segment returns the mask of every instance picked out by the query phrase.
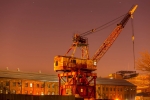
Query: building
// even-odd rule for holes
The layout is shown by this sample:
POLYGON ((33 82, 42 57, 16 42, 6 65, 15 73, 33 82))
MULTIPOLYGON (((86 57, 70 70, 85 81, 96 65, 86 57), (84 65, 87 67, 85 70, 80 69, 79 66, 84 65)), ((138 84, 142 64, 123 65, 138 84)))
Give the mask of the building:
POLYGON ((97 99, 107 99, 122 100, 135 100, 136 92, 136 86, 133 84, 125 80, 121 79, 115 79, 101 78, 97 78, 96 94, 97 99))
POLYGON ((146 73, 141 73, 143 74, 140 74, 136 77, 128 79, 126 80, 136 85, 137 87, 137 91, 136 100, 150 100, 150 74, 146 73))
MULTIPOLYGON (((130 72, 129 74, 127 73, 127 75, 131 76, 135 76, 133 77, 129 77, 124 79, 126 80, 133 84, 137 86, 136 93, 137 93, 136 96, 136 100, 150 100, 150 74, 148 73, 144 73, 136 74, 135 71, 120 71, 118 72, 130 72), (132 72, 133 72, 133 74, 131 73, 132 72)), ((121 76, 125 76, 117 73, 112 73, 114 74, 110 74, 108 77, 112 79, 122 79, 125 78, 121 76)))
POLYGON ((53 95, 58 94, 58 83, 57 76, 55 75, 50 75, 39 73, 26 73, 19 71, 0 70, 0 93, 9 94, 9 93, 14 94, 24 94, 41 95, 53 95))
POLYGON ((142 93, 137 93, 136 98, 136 100, 150 100, 150 92, 140 92, 142 93))
POLYGON ((150 92, 150 74, 145 74, 147 73, 143 74, 140 74, 136 77, 128 79, 126 80, 136 85, 137 87, 137 93, 144 92, 150 92))
MULTIPOLYGON (((58 95, 58 77, 55 75, 50 75, 39 73, 27 73, 19 71, 0 70, 0 93, 9 94, 19 94, 38 95, 58 95)), ((96 98, 98 99, 102 99, 127 100, 134 100, 136 93, 136 86, 129 82, 125 80, 119 79, 98 78, 97 78, 96 93, 96 98)))

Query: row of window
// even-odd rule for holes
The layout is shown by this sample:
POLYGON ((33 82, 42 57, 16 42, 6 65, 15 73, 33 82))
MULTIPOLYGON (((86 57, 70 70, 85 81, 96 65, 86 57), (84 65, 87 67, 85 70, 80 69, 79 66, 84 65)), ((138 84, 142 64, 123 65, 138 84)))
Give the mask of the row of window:
MULTIPOLYGON (((98 94, 98 98, 102 98, 109 99, 107 98, 111 99, 116 98, 116 97, 122 99, 123 97, 123 95, 121 94, 98 94)), ((125 99, 130 100, 131 99, 135 97, 135 95, 133 94, 125 94, 124 97, 125 99), (130 98, 130 99, 129 99, 129 98, 130 98)))
POLYGON ((130 88, 132 89, 126 88, 125 91, 135 91, 137 90, 130 88))
MULTIPOLYGON (((14 86, 19 86, 20 87, 22 85, 21 82, 12 82, 13 86, 16 87, 14 86)), ((36 87, 39 88, 44 88, 45 86, 45 84, 36 84, 36 87)), ((25 83, 25 87, 33 87, 33 83, 25 83)), ((52 88, 54 88, 54 84, 50 85, 51 84, 47 84, 47 86, 49 89, 51 85, 52 88)), ((10 86, 10 82, 8 81, 6 81, 6 86, 10 86)), ((3 87, 3 82, 0 82, 0 86, 3 87)))
POLYGON ((135 95, 129 94, 125 94, 124 97, 125 99, 130 98, 131 98, 131 99, 135 97, 135 95))
MULTIPOLYGON (((55 95, 55 92, 53 90, 52 92, 48 91, 47 94, 44 95, 48 95, 55 95)), ((8 94, 9 92, 7 89, 6 91, 0 90, 0 95, 1 93, 8 94)), ((33 91, 24 91, 25 94, 33 94, 33 91)), ((45 94, 43 93, 45 92, 37 92, 36 95, 43 95, 45 94)), ((11 93, 12 94, 16 94, 16 90, 12 90, 11 93)), ((20 93, 22 92, 18 91, 20 95, 20 93)))
MULTIPOLYGON (((45 84, 35 84, 37 88, 44 88, 45 86, 45 84)), ((25 87, 33 87, 33 83, 25 83, 25 87)), ((53 85, 47 84, 47 86, 49 89, 51 85, 52 88, 56 87, 54 86, 56 85, 52 84, 53 85)))
MULTIPOLYGON (((109 87, 111 88, 106 87, 102 87, 103 92, 104 91, 121 91, 124 89, 120 88, 113 88, 109 87)), ((130 90, 131 91, 135 91, 135 89, 131 89, 127 88, 125 89, 124 90, 125 91, 129 91, 130 90)), ((98 91, 99 90, 102 88, 100 87, 98 87, 98 91)))
MULTIPOLYGON (((76 64, 76 60, 74 59, 69 62, 76 64)), ((58 63, 60 62, 56 61, 55 64, 55 66, 58 66, 58 63)))
POLYGON ((105 99, 112 99, 117 97, 118 98, 122 99, 123 98, 122 94, 108 94, 102 93, 104 94, 98 94, 98 99, 102 98, 105 99))
MULTIPOLYGON (((102 87, 103 92, 104 91, 122 91, 122 88, 113 88, 109 87, 111 88, 106 87, 102 87)), ((100 87, 98 87, 98 91, 99 90, 102 88, 100 87)))

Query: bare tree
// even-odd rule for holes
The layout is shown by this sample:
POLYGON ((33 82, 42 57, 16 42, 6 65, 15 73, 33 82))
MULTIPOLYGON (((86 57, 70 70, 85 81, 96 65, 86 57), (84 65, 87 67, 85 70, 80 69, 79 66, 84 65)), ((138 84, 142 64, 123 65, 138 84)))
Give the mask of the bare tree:
POLYGON ((147 51, 141 53, 141 57, 139 57, 136 61, 136 69, 138 70, 150 72, 150 53, 147 51))

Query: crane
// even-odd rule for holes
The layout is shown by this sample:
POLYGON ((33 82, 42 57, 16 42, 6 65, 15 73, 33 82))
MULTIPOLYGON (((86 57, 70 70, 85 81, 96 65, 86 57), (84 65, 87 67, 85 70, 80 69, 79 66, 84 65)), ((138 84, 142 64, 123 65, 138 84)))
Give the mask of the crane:
POLYGON ((88 43, 88 39, 85 37, 84 36, 91 33, 95 32, 99 29, 97 28, 93 29, 82 34, 74 34, 73 38, 73 42, 71 46, 64 56, 59 55, 54 57, 54 71, 62 71, 63 73, 58 74, 59 80, 59 95, 78 95, 85 98, 95 98, 96 90, 96 82, 97 74, 92 72, 97 69, 97 63, 103 56, 111 46, 117 38, 123 29, 130 18, 132 18, 132 16, 138 6, 139 5, 134 5, 128 12, 125 16, 108 37, 99 48, 91 59, 89 57, 89 52, 88 48, 89 44, 88 43), (81 48, 81 58, 78 58, 74 57, 75 52, 77 48, 81 48), (71 56, 67 56, 67 55, 72 49, 73 51, 71 56))

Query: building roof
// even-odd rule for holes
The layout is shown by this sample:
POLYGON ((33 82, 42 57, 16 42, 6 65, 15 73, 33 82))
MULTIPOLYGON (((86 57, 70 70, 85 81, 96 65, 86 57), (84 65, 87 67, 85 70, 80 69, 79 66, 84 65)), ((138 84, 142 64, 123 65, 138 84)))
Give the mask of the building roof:
POLYGON ((36 80, 47 81, 53 81, 58 82, 58 77, 56 75, 52 75, 40 73, 30 73, 19 71, 14 71, 4 70, 0 70, 0 77, 11 78, 26 79, 36 80))
POLYGON ((105 85, 103 84, 108 85, 116 85, 119 86, 117 85, 124 86, 137 86, 123 79, 115 79, 101 78, 97 78, 96 84, 100 84, 105 85))
MULTIPOLYGON (((40 73, 30 73, 19 71, 14 71, 4 70, 0 70, 0 77, 9 78, 25 79, 38 80, 43 81, 58 82, 58 77, 57 75, 53 75, 40 73)), ((101 78, 97 78, 96 83, 96 84, 111 85, 115 85, 119 86, 117 85, 124 86, 135 86, 135 85, 125 80, 121 79, 115 79, 101 78)))

